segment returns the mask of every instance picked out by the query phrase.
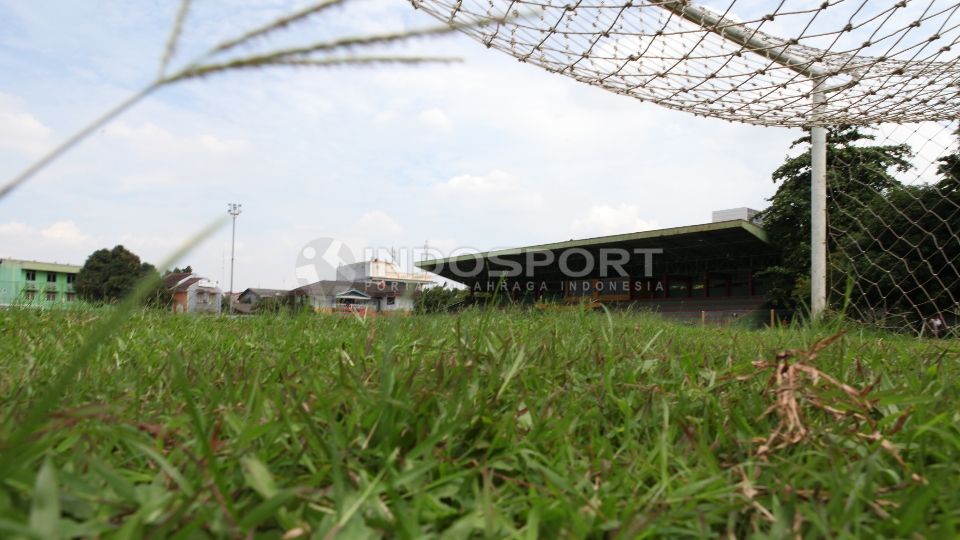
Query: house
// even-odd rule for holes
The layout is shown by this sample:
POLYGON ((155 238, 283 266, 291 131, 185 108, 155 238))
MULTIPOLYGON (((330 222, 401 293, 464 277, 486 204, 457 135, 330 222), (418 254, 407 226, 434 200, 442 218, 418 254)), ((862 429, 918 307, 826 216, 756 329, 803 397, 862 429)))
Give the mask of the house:
POLYGON ((176 313, 212 313, 219 314, 221 310, 223 293, 219 288, 206 279, 197 276, 191 273, 171 273, 164 276, 164 285, 172 294, 172 310, 176 313))
POLYGON ((289 290, 277 289, 255 288, 248 288, 240 293, 237 298, 237 301, 241 303, 254 304, 258 303, 262 300, 268 298, 284 298, 289 294, 289 290))
POLYGON ((282 300, 289 297, 290 291, 279 289, 253 288, 248 288, 241 292, 237 297, 235 301, 231 303, 231 307, 236 313, 247 314, 254 312, 258 304, 265 299, 275 299, 282 300))
POLYGON ((81 267, 76 265, 13 259, 0 259, 0 306, 23 305, 41 307, 50 307, 75 304, 78 300, 74 284, 81 267))
POLYGON ((408 312, 414 309, 416 299, 425 287, 433 282, 430 276, 424 273, 408 273, 400 272, 394 263, 379 259, 374 259, 338 267, 337 280, 323 280, 300 287, 290 292, 296 305, 307 306, 317 311, 329 311, 392 312, 408 312))

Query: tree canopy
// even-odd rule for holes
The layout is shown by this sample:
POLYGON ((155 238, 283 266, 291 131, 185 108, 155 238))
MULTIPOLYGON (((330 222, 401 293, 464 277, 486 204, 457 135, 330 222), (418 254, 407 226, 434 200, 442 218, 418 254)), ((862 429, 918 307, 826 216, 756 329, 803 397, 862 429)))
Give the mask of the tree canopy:
POLYGON ((429 313, 437 313, 445 311, 455 304, 463 300, 468 292, 464 289, 448 288, 446 282, 442 286, 438 286, 428 287, 422 290, 421 294, 416 298, 415 305, 415 311, 422 314, 429 313))
MULTIPOLYGON (((141 261, 139 257, 121 245, 117 245, 112 249, 100 249, 90 255, 77 275, 75 287, 79 296, 86 301, 97 303, 106 303, 117 302, 133 291, 139 281, 145 278, 152 277, 159 283, 159 274, 153 265, 141 261)), ((158 285, 157 289, 148 296, 148 303, 163 303, 165 296, 162 285, 158 285)))
MULTIPOLYGON (((768 281, 768 295, 774 303, 780 306, 795 306, 804 302, 809 296, 810 248, 810 211, 811 159, 809 149, 810 137, 809 133, 792 143, 791 149, 805 144, 804 151, 790 158, 772 174, 774 183, 781 183, 774 196, 770 199, 771 205, 759 215, 772 242, 781 249, 782 256, 781 264, 767 269, 762 273, 768 281)), ((842 126, 828 130, 827 163, 827 210, 830 227, 843 227, 865 202, 899 183, 890 171, 905 171, 909 169, 910 148, 906 145, 886 146, 868 146, 861 144, 875 138, 855 127, 842 126)), ((828 242, 828 253, 832 248, 828 242)))
MULTIPOLYGON (((866 318, 888 318, 894 314, 906 315, 911 322, 950 309, 960 295, 960 277, 955 266, 960 257, 957 235, 960 230, 960 180, 960 152, 939 159, 939 181, 927 184, 903 185, 894 175, 911 170, 912 151, 908 145, 872 145, 873 137, 859 128, 843 126, 829 130, 827 154, 827 206, 829 230, 828 249, 830 291, 845 291, 848 283, 854 287, 848 303, 860 316, 866 318)), ((774 304, 791 307, 805 304, 809 297, 810 247, 810 153, 806 151, 785 161, 773 174, 773 180, 781 185, 760 217, 771 241, 782 250, 781 264, 766 269, 760 274, 768 280, 768 295, 774 304)), ((827 303, 838 310, 846 299, 835 293, 827 303)), ((808 145, 811 139, 807 136, 794 142, 793 146, 808 145)))

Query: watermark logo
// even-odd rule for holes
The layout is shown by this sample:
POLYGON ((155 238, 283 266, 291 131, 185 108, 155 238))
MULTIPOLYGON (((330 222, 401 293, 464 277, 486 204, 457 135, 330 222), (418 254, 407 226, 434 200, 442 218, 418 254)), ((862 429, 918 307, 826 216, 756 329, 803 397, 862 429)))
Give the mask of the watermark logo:
MULTIPOLYGON (((404 281, 423 280, 425 270, 474 286, 479 281, 488 281, 490 288, 500 288, 508 281, 512 287, 519 278, 542 281, 545 275, 551 275, 551 282, 564 281, 578 289, 599 278, 611 287, 618 283, 613 291, 600 291, 609 294, 643 289, 648 280, 654 276, 655 258, 664 252, 659 248, 641 248, 627 249, 616 247, 590 248, 576 247, 554 250, 526 251, 492 250, 484 254, 473 248, 459 247, 446 253, 427 247, 365 247, 359 260, 351 249, 340 240, 325 237, 313 240, 301 248, 297 258, 296 275, 301 285, 329 279, 354 279, 340 267, 362 261, 376 263, 367 270, 382 278, 404 281), (431 261, 422 270, 418 261, 431 261), (631 282, 631 278, 640 278, 643 282, 631 282)), ((537 284, 534 288, 542 288, 543 284, 537 284)))
POLYGON ((312 240, 300 249, 297 258, 295 272, 299 285, 305 285, 325 279, 335 279, 339 267, 357 262, 351 249, 338 239, 322 237, 312 240))

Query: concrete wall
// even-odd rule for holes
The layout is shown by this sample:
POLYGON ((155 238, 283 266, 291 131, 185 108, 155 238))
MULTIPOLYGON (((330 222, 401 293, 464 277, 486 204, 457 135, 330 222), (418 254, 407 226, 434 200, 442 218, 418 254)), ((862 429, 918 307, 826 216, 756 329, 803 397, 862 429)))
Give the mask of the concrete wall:
POLYGON ((388 298, 386 297, 380 299, 380 309, 385 312, 394 311, 412 311, 415 306, 415 302, 413 298, 408 298, 400 296, 395 296, 393 305, 388 305, 388 298))

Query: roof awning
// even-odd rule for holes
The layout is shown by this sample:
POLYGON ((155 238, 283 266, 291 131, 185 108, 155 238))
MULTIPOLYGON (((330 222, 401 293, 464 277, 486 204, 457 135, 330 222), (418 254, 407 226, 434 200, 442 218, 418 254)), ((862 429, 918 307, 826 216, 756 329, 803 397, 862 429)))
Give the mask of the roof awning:
POLYGON ((368 300, 372 300, 370 296, 362 292, 355 289, 350 289, 336 295, 336 300, 359 300, 363 301, 368 300))
POLYGON ((446 278, 463 283, 488 279, 490 272, 502 267, 504 261, 517 263, 535 268, 537 276, 552 279, 565 279, 559 270, 557 262, 566 251, 584 253, 599 256, 603 250, 614 248, 633 253, 637 250, 662 250, 662 255, 658 255, 658 260, 666 260, 673 264, 689 261, 702 261, 754 254, 765 255, 775 253, 775 249, 769 244, 765 230, 753 223, 742 220, 727 221, 623 234, 507 249, 440 259, 427 260, 416 263, 418 267, 438 274, 446 278), (553 264, 542 264, 543 260, 550 257, 545 252, 553 252, 553 264), (470 276, 463 276, 478 268, 479 261, 483 261, 483 268, 470 276))

